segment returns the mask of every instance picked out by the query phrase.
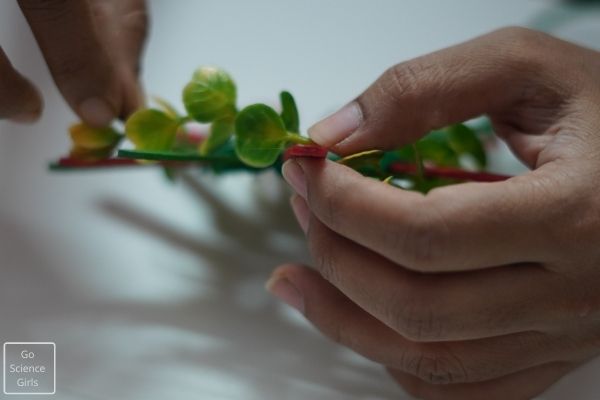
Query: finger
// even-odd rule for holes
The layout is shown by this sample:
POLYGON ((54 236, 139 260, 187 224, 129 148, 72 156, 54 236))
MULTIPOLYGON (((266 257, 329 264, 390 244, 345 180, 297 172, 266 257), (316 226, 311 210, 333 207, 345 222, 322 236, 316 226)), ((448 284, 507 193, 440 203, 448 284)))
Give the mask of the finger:
POLYGON ((0 119, 8 118, 16 122, 32 122, 36 120, 40 117, 43 106, 41 95, 34 85, 18 72, 14 67, 0 46, 0 119))
POLYGON ((140 73, 140 60, 142 56, 146 37, 148 32, 149 18, 145 0, 129 0, 125 1, 119 0, 115 0, 119 6, 118 13, 121 17, 118 19, 120 26, 120 38, 122 39, 121 46, 124 62, 136 76, 140 73))
POLYGON ((569 190, 561 191, 553 190, 554 181, 549 172, 551 164, 536 171, 504 182, 459 184, 433 190, 426 195, 402 190, 361 175, 349 168, 328 160, 297 159, 286 162, 283 168, 284 176, 301 196, 305 197, 312 212, 332 230, 408 268, 423 272, 467 270, 523 262, 544 262, 560 256, 554 252, 562 250, 564 236, 554 235, 550 224, 572 223, 576 207, 573 198, 566 196, 557 198, 562 193, 573 193, 569 190))
POLYGON ((301 304, 301 309, 306 318, 326 336, 337 343, 341 344, 378 363, 392 367, 432 384, 446 384, 464 382, 479 382, 497 378, 538 365, 557 360, 567 352, 560 346, 560 340, 551 338, 541 333, 529 332, 480 340, 457 342, 417 343, 404 338, 359 307, 311 269, 295 265, 287 265, 276 269, 268 286, 277 296, 282 295, 278 286, 283 279, 286 285, 292 285, 294 291, 302 297, 302 301, 291 301, 287 296, 288 303, 297 308, 301 304))
POLYGON ((124 110, 125 115, 129 115, 144 105, 144 93, 139 80, 139 76, 141 68, 141 60, 143 53, 146 37, 148 32, 149 20, 146 2, 145 0, 130 0, 125 2, 118 2, 121 7, 120 17, 122 44, 122 53, 124 57, 125 67, 125 82, 129 82, 130 86, 126 93, 127 95, 124 100, 124 110))
POLYGON ((106 51, 99 40, 88 1, 69 0, 44 1, 40 0, 19 0, 19 4, 28 22, 46 60, 57 86, 72 109, 89 125, 101 127, 107 125, 115 118, 122 106, 121 91, 114 68, 106 51))
POLYGON ((123 105, 120 116, 125 118, 144 104, 144 95, 138 78, 145 41, 148 29, 148 14, 145 0, 91 0, 91 5, 100 38, 114 63, 123 89, 123 105))
POLYGON ((392 148, 412 142, 431 130, 487 113, 492 115, 518 100, 528 91, 523 89, 537 85, 550 86, 558 92, 567 92, 559 77, 549 72, 544 67, 547 56, 545 49, 548 42, 555 49, 559 41, 541 33, 521 28, 510 28, 494 32, 464 43, 399 64, 389 69, 358 98, 333 115, 318 123, 308 131, 314 141, 326 147, 334 146, 336 152, 346 154, 363 150, 392 148))
POLYGON ((529 400, 540 394, 566 374, 577 367, 573 363, 556 362, 536 367, 493 380, 476 383, 464 383, 445 385, 439 385, 431 384, 411 375, 395 369, 388 369, 389 374, 411 395, 422 400, 474 400, 478 399, 495 400, 529 400))
POLYGON ((561 277, 538 266, 525 264, 451 274, 421 274, 404 269, 385 258, 335 233, 313 217, 309 222, 308 236, 309 248, 317 269, 321 275, 362 308, 405 337, 413 341, 452 341, 485 338, 532 330, 544 331, 568 323, 569 315, 565 315, 564 304, 553 301, 552 293, 568 293, 561 277))

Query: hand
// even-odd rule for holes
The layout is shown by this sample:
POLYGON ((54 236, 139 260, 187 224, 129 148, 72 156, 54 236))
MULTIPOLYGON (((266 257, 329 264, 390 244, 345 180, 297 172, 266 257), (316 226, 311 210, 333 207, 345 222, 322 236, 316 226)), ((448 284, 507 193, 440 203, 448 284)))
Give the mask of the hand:
POLYGON ((297 193, 291 204, 306 234, 317 271, 296 264, 277 268, 267 285, 271 292, 299 310, 328 337, 387 367, 394 378, 411 394, 427 399, 529 399, 600 351, 600 196, 597 189, 600 175, 600 54, 521 27, 497 31, 469 42, 394 66, 353 102, 309 130, 313 140, 343 155, 373 148, 392 149, 414 141, 430 130, 487 113, 496 131, 533 171, 500 183, 467 183, 435 189, 426 195, 402 190, 361 175, 335 162, 304 159, 289 160, 284 166, 284 175, 297 193))
MULTIPOLYGON (((147 14, 144 0, 19 0, 19 4, 39 45, 57 86, 70 106, 82 120, 90 125, 100 127, 108 125, 114 118, 127 116, 142 104, 143 98, 138 79, 139 63, 147 28, 147 14)), ((32 122, 38 119, 43 107, 40 93, 33 84, 15 70, 0 47, 0 119, 8 118, 17 122, 32 122)))

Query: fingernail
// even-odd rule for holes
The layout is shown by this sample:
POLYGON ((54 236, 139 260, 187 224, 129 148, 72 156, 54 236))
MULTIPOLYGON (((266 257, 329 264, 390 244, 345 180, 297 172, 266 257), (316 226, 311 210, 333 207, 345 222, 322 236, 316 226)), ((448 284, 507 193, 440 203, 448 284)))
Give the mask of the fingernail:
POLYGON ((293 195, 290 200, 291 206, 298 223, 305 234, 308 232, 308 227, 310 215, 310 211, 305 200, 301 196, 297 195, 293 195))
POLYGON ((304 301, 301 293, 288 279, 275 273, 267 282, 265 286, 269 292, 280 300, 304 314, 304 301))
POLYGON ((24 112, 10 118, 10 121, 17 123, 24 123, 29 124, 34 122, 38 120, 40 116, 40 112, 37 112, 34 111, 30 112, 24 112))
POLYGON ((89 98, 82 102, 79 107, 79 112, 84 121, 90 125, 96 127, 105 127, 110 124, 115 117, 116 114, 109 104, 104 100, 99 98, 89 98))
POLYGON ((293 189, 301 196, 305 198, 307 197, 307 188, 305 174, 300 166, 296 160, 290 159, 283 164, 282 170, 282 174, 284 178, 293 189))
POLYGON ((336 112, 312 126, 308 131, 309 137, 321 146, 329 147, 338 143, 350 136, 360 125, 362 121, 362 112, 357 102, 353 101, 336 112))

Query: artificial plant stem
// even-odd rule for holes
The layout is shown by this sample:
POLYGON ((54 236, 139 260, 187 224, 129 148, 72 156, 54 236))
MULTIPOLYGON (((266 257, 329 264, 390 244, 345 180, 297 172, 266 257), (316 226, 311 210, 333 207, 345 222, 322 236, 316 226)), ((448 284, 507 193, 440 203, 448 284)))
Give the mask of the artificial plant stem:
POLYGON ((424 168, 423 161, 419 152, 416 144, 414 143, 413 142, 412 147, 414 154, 415 161, 417 169, 417 177, 419 181, 423 181, 424 177, 424 168))
POLYGON ((308 138, 295 133, 289 132, 287 132, 285 138, 288 143, 300 144, 305 145, 313 145, 315 144, 312 140, 308 138))

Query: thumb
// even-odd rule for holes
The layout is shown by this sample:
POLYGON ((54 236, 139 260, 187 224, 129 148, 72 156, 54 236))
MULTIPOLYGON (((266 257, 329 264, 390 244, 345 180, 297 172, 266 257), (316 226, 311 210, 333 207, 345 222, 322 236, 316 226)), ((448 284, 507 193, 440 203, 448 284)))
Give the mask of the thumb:
POLYGON ((394 148, 413 142, 431 130, 462 121, 487 113, 492 113, 510 105, 522 92, 523 84, 531 85, 531 76, 540 73, 534 52, 528 44, 533 36, 541 36, 542 34, 521 28, 505 28, 464 43, 393 66, 388 70, 357 98, 337 112, 314 125, 308 132, 314 141, 341 154, 347 154, 365 150, 394 148))
POLYGON ((43 106, 43 102, 40 94, 35 86, 15 69, 1 47, 0 48, 0 119, 8 118, 15 122, 22 122, 24 123, 33 122, 39 118, 41 114, 43 106))

